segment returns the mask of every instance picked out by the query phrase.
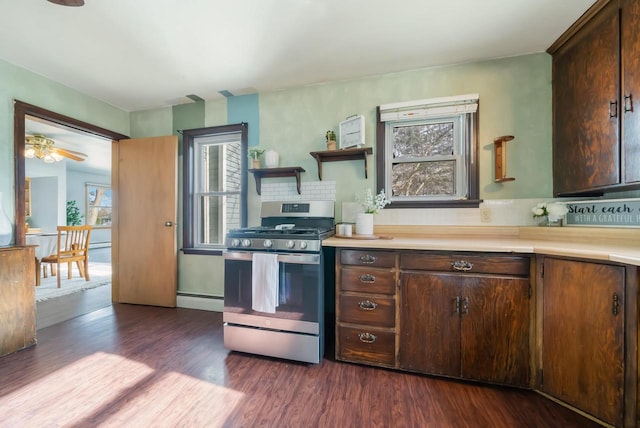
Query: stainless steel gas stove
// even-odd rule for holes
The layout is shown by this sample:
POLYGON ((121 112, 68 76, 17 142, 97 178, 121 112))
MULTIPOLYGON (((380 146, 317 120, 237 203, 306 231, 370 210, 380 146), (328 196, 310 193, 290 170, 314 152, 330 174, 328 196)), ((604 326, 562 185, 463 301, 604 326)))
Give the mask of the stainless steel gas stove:
POLYGON ((226 238, 225 265, 224 342, 227 349, 312 363, 319 363, 323 355, 324 337, 323 325, 324 309, 324 276, 322 240, 333 234, 335 225, 334 201, 268 202, 261 204, 261 226, 230 230, 226 238))

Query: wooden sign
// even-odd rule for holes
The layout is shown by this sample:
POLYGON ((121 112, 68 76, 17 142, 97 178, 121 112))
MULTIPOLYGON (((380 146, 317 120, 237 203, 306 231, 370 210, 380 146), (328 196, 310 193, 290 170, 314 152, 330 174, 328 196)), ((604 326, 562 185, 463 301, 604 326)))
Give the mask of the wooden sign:
POLYGON ((595 226, 600 227, 604 226, 619 227, 640 227, 640 198, 633 199, 603 200, 566 202, 568 210, 565 221, 565 225, 570 226, 595 226))

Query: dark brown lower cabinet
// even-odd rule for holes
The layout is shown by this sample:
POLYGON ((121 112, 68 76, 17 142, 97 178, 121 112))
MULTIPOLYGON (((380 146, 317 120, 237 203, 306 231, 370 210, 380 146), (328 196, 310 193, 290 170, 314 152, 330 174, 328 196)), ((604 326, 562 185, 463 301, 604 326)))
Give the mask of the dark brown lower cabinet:
POLYGON ((401 272, 402 301, 399 364, 403 369, 494 383, 527 387, 529 383, 529 279, 486 275, 414 272, 401 272))
POLYGON ((542 359, 542 373, 541 390, 599 419, 615 426, 624 426, 625 354, 625 271, 625 267, 617 265, 544 257, 542 359))

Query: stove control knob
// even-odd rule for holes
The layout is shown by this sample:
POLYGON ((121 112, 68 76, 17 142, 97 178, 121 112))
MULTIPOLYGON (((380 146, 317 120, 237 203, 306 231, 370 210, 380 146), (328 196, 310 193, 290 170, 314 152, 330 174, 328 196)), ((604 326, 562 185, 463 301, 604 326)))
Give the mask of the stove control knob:
POLYGON ((247 247, 251 246, 251 242, 250 240, 245 238, 246 239, 242 239, 241 245, 244 247, 247 247))
POLYGON ((287 240, 286 247, 289 249, 293 249, 295 246, 295 242, 293 240, 289 240, 288 242, 287 240))
POLYGON ((235 238, 231 240, 231 245, 232 247, 236 247, 240 246, 240 240, 236 238, 235 238))
POLYGON ((300 241, 300 244, 299 245, 301 249, 306 249, 308 244, 307 243, 306 241, 300 241))
POLYGON ((269 239, 265 239, 263 243, 263 246, 266 248, 271 248, 273 245, 272 241, 269 239))

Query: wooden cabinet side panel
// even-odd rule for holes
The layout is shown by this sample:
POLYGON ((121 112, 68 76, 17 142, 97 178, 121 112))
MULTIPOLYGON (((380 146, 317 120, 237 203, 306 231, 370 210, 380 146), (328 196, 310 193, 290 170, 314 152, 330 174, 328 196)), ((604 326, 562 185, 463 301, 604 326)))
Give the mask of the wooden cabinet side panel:
POLYGON ((621 20, 622 36, 621 34, 623 94, 622 105, 623 132, 622 136, 624 155, 623 175, 625 183, 635 183, 640 182, 640 3, 636 0, 626 0, 623 5, 621 20))
POLYGON ((464 286, 461 292, 462 299, 468 299, 468 310, 464 304, 461 320, 462 377, 470 379, 526 387, 529 383, 529 280, 520 278, 496 277, 478 277, 464 277, 464 286))
POLYGON ((14 248, 0 250, 0 356, 5 355, 35 344, 36 339, 35 288, 34 278, 35 264, 34 248, 26 247, 16 247, 14 248))
POLYGON ((543 342, 542 361, 544 374, 542 390, 604 421, 617 426, 622 425, 623 413, 624 359, 624 267, 603 264, 564 260, 547 257, 544 262, 543 342), (619 298, 619 305, 615 305, 614 293, 619 298), (615 306, 617 313, 613 314, 615 306))
POLYGON ((617 1, 608 5, 570 41, 553 56, 553 88, 554 134, 553 161, 554 194, 562 194, 583 191, 603 186, 619 184, 620 180, 620 155, 618 135, 620 110, 619 89, 619 16, 617 1))
POLYGON ((460 376, 460 321, 459 316, 456 312, 457 280, 455 275, 423 273, 416 274, 402 272, 401 277, 401 299, 399 359, 400 367, 409 370, 451 376, 460 376))

